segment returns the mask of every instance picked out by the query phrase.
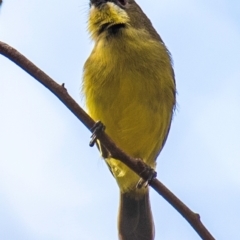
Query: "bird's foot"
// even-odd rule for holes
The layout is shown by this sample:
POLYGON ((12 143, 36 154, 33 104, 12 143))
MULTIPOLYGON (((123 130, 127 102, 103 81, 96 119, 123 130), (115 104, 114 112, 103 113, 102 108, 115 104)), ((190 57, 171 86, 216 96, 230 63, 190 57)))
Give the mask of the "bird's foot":
POLYGON ((93 147, 97 140, 98 135, 105 130, 105 127, 101 121, 97 121, 91 129, 92 134, 91 136, 91 140, 89 144, 90 147, 93 147))
POLYGON ((140 175, 141 176, 145 176, 143 177, 145 178, 141 177, 136 186, 137 189, 139 189, 143 187, 145 187, 146 188, 153 179, 156 178, 157 174, 157 172, 153 169, 150 167, 149 166, 145 167, 145 168, 140 175))

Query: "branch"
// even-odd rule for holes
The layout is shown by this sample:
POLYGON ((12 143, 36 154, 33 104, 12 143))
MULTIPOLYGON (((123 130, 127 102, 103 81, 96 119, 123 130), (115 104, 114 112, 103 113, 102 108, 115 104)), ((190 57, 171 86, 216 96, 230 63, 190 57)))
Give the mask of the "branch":
MULTIPOLYGON (((0 53, 12 61, 20 67, 43 85, 53 93, 92 133, 96 123, 76 102, 68 93, 64 86, 64 84, 60 85, 42 71, 25 57, 21 54, 15 49, 5 43, 0 41, 0 53)), ((148 183, 153 188, 167 201, 186 219, 199 235, 202 239, 207 240, 214 240, 214 238, 205 227, 202 223, 199 215, 193 212, 159 181, 155 178, 148 183)), ((116 146, 116 145, 103 130, 102 132, 98 132, 97 137, 108 151, 109 151, 112 157, 121 161, 145 180, 149 180, 149 167, 140 159, 135 159, 129 156, 123 151, 116 146)))

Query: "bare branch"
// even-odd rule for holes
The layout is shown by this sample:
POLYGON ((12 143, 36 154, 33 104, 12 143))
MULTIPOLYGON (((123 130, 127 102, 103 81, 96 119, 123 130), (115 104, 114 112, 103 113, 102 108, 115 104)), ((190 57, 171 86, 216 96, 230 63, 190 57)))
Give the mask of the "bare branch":
MULTIPOLYGON (((0 41, 0 53, 11 60, 38 81, 51 91, 56 97, 60 99, 65 106, 92 132, 94 128, 95 122, 76 102, 68 93, 64 86, 64 84, 60 85, 58 84, 20 53, 15 49, 5 43, 0 41)), ((170 191, 161 183, 155 178, 148 183, 167 201, 186 219, 199 235, 202 239, 207 240, 214 240, 214 238, 204 226, 201 221, 199 215, 193 212, 183 203, 170 191)), ((135 159, 129 156, 116 146, 116 144, 102 131, 97 134, 97 139, 99 139, 104 146, 110 153, 112 157, 121 161, 125 164, 145 180, 149 180, 149 167, 140 159, 135 159)))

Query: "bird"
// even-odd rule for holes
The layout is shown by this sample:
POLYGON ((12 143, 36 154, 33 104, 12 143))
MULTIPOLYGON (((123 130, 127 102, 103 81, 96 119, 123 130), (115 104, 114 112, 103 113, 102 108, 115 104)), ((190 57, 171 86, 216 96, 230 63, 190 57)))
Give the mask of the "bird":
MULTIPOLYGON (((131 157, 140 158, 151 168, 156 169, 156 160, 166 141, 170 128, 176 104, 176 85, 171 55, 162 39, 136 1, 132 0, 90 0, 90 4, 88 20, 88 30, 94 46, 83 67, 82 92, 85 98, 86 107, 89 114, 95 121, 100 120, 106 127, 105 131, 118 146, 131 157)), ((120 200, 118 218, 118 240, 153 240, 155 236, 155 228, 150 203, 148 186, 138 186, 142 179, 119 160, 112 158, 105 148, 98 142, 98 147, 110 171, 118 184, 120 192, 120 200)))

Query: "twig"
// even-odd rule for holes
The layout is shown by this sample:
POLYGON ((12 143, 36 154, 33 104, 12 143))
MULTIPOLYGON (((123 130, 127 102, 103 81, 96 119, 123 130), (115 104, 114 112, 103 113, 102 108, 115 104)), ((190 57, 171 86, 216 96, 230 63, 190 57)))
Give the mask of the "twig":
MULTIPOLYGON (((58 84, 20 53, 15 49, 5 43, 0 41, 0 54, 1 54, 8 58, 24 70, 48 89, 58 98, 62 101, 62 103, 84 124, 92 133, 95 122, 71 97, 68 93, 64 86, 64 84, 60 85, 58 84)), ((204 226, 201 221, 199 215, 193 212, 184 204, 170 191, 161 183, 155 178, 148 183, 182 215, 191 225, 203 240, 214 240, 213 236, 209 232, 204 226)), ((103 132, 98 133, 97 137, 108 151, 110 152, 112 157, 121 161, 125 164, 140 176, 146 180, 148 180, 148 175, 145 170, 150 168, 140 159, 135 159, 129 156, 116 146, 116 144, 103 132)))

